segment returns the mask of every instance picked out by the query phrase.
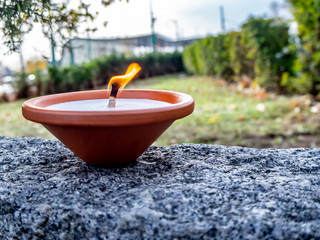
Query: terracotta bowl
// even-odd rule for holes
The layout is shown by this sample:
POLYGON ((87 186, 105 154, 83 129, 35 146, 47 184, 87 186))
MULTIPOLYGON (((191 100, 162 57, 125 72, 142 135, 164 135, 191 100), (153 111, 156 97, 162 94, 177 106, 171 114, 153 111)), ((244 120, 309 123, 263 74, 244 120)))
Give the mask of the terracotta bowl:
POLYGON ((109 92, 102 90, 95 91, 84 91, 50 95, 40 97, 29 100, 23 103, 22 108, 22 112, 24 117, 29 120, 40 123, 62 142, 81 159, 90 164, 96 165, 111 166, 124 165, 136 159, 177 119, 182 118, 192 113, 194 108, 194 102, 191 96, 181 93, 168 91, 148 90, 124 90, 119 94, 119 98, 150 99, 172 103, 172 105, 154 109, 134 110, 108 111, 65 111, 44 109, 49 105, 72 101, 108 98, 109 92))

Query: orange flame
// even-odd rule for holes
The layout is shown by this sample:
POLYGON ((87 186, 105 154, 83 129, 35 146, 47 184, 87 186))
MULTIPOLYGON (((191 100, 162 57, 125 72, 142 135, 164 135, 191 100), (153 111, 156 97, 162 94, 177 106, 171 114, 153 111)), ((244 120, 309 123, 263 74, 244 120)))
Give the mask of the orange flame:
POLYGON ((108 90, 110 90, 112 85, 112 84, 116 83, 120 85, 119 88, 119 92, 132 80, 141 69, 141 67, 136 63, 131 63, 128 67, 125 74, 123 75, 117 76, 113 76, 110 80, 108 86, 108 90))

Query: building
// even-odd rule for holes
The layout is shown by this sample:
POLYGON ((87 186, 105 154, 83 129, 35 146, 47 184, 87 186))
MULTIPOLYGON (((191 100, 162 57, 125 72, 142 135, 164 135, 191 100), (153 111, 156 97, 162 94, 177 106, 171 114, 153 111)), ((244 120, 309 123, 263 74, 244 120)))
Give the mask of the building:
MULTIPOLYGON (((78 65, 100 57, 119 53, 139 55, 152 52, 153 51, 152 36, 150 35, 145 35, 141 36, 132 37, 124 38, 102 39, 77 38, 71 39, 63 50, 61 59, 59 64, 62 66, 70 65, 71 64, 78 65)), ((173 41, 156 33, 155 37, 156 45, 156 50, 159 52, 172 52, 176 50, 182 50, 184 46, 191 43, 198 39, 192 39, 176 41, 173 41)))

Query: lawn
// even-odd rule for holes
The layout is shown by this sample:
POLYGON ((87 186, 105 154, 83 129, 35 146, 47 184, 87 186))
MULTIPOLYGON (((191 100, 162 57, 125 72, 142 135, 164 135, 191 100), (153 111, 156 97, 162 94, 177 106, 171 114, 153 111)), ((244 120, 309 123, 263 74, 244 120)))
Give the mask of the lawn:
MULTIPOLYGON (((155 145, 168 145, 184 143, 205 143, 229 145, 237 145, 253 147, 314 147, 318 144, 319 126, 319 114, 316 108, 311 106, 309 98, 305 96, 279 96, 271 93, 266 100, 260 100, 254 95, 249 95, 237 90, 235 86, 226 84, 209 77, 188 77, 173 75, 171 76, 157 77, 144 80, 138 80, 128 86, 128 88, 161 89, 183 92, 191 95, 195 99, 196 107, 193 114, 183 119, 177 121, 156 141, 155 145)), ((33 136, 54 139, 40 124, 32 123, 23 119, 21 115, 21 105, 23 101, 16 102, 0 104, 0 118, 2 122, 0 126, 0 135, 12 137, 19 136, 33 136)))

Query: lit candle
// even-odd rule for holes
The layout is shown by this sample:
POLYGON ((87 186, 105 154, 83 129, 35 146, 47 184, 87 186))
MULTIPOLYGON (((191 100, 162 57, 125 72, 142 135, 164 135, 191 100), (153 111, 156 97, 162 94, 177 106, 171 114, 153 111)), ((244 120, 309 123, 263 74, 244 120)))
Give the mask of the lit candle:
POLYGON ((47 106, 44 108, 50 110, 69 111, 108 111, 135 110, 152 109, 164 107, 172 105, 172 104, 167 102, 148 99, 129 99, 121 98, 116 100, 117 96, 125 86, 128 83, 132 80, 141 69, 141 67, 137 63, 133 63, 128 66, 126 73, 124 75, 116 76, 112 77, 109 82, 108 86, 108 90, 110 90, 110 95, 109 99, 95 99, 75 101, 66 102, 47 106))

